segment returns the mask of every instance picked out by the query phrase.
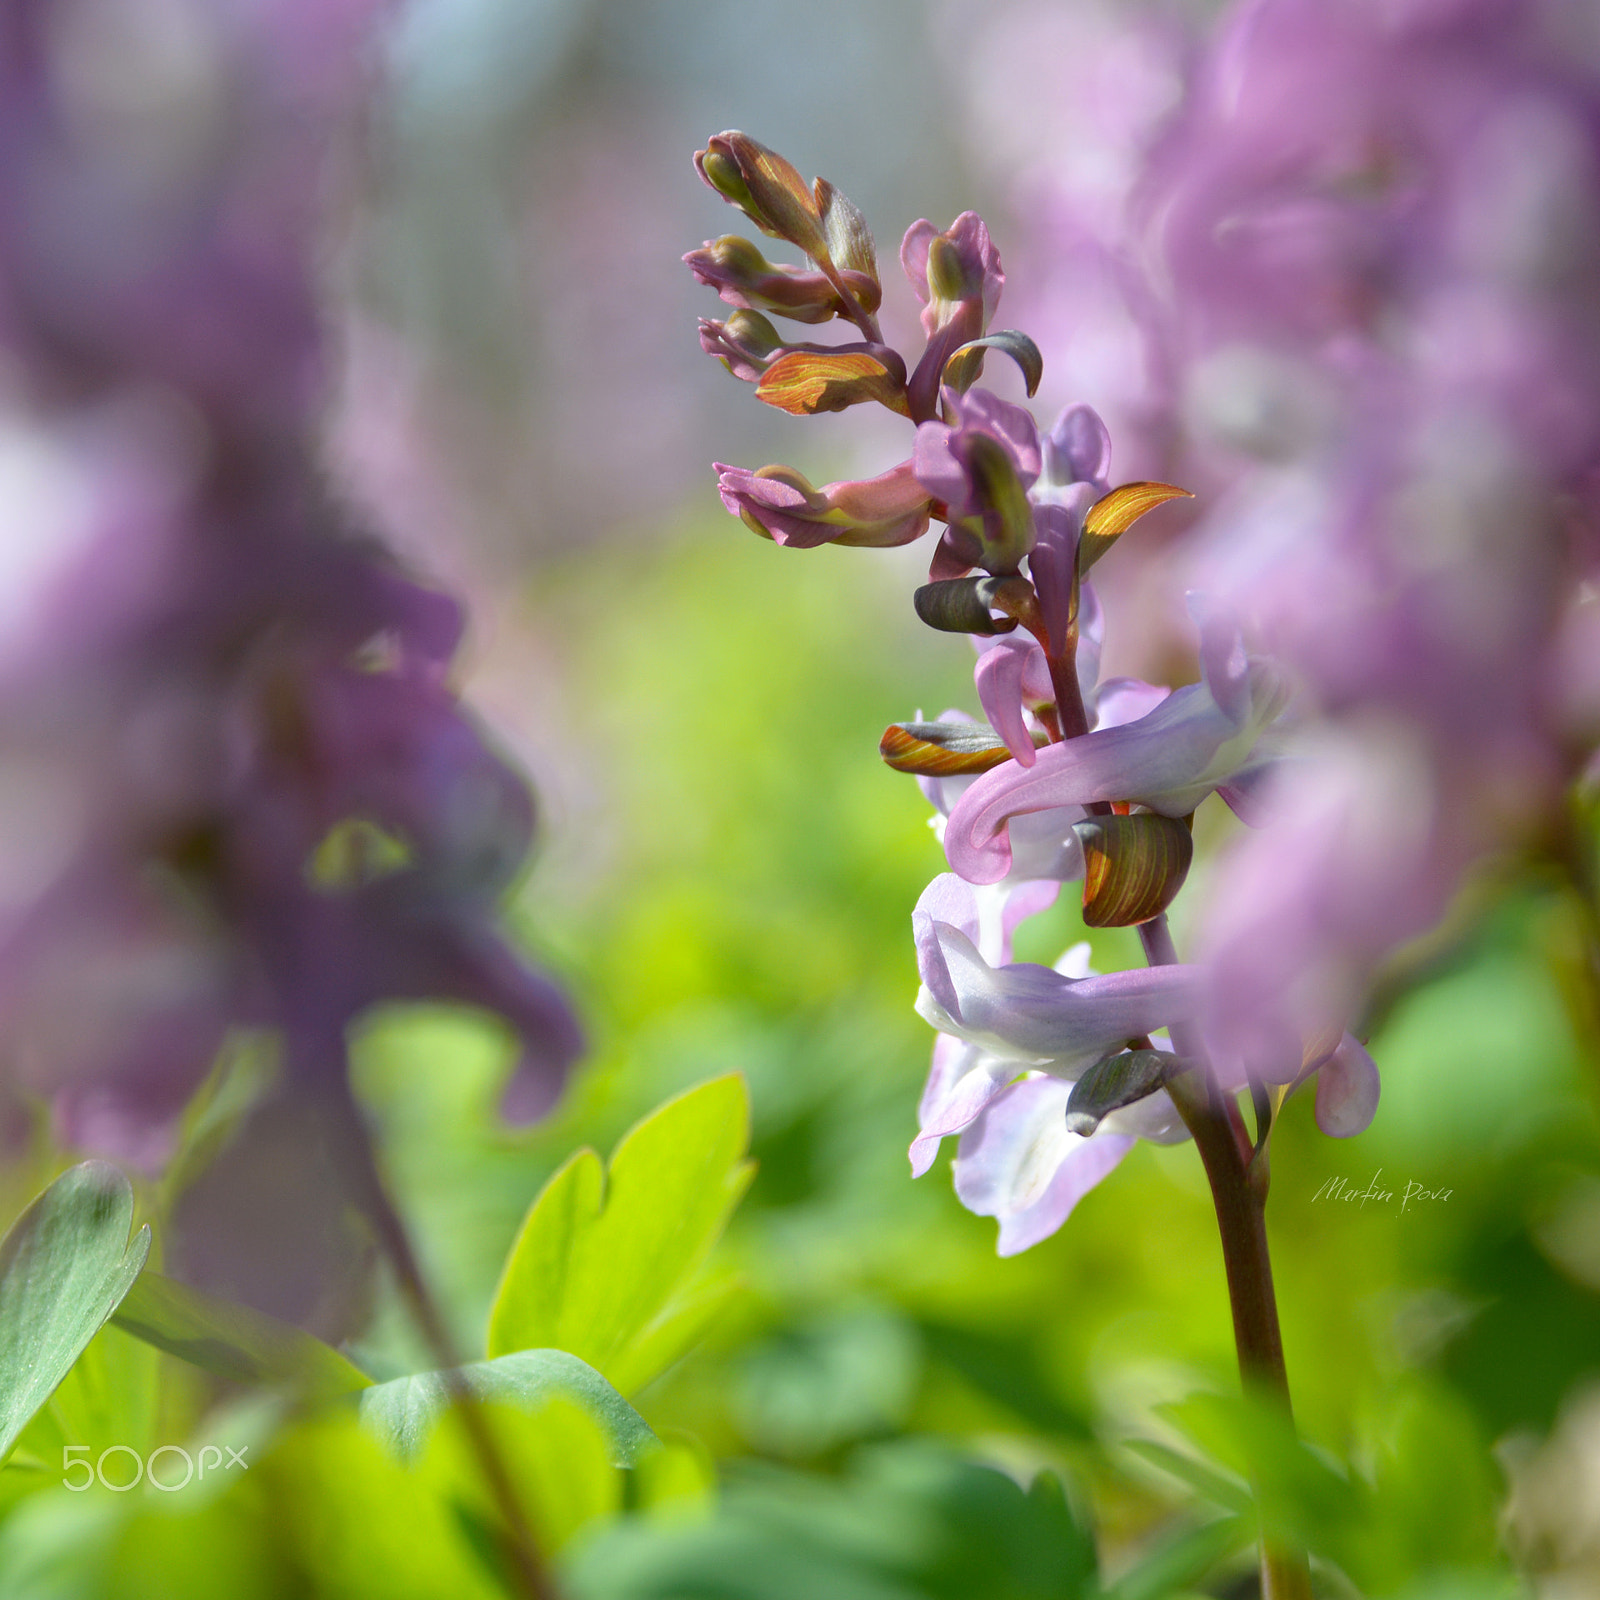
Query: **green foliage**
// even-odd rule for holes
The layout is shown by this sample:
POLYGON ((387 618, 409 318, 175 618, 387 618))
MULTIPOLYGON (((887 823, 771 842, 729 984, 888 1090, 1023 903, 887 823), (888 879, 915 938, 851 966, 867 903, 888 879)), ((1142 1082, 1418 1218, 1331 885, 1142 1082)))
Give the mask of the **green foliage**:
POLYGON ((299 1329, 239 1304, 225 1301, 152 1272, 143 1273, 114 1315, 116 1325, 141 1340, 204 1369, 235 1382, 290 1386, 308 1400, 331 1398, 365 1388, 372 1381, 339 1352, 299 1329))
POLYGON ((42 1407, 97 1332, 128 1293, 148 1257, 151 1239, 148 1224, 130 1239, 134 1210, 132 1187, 118 1170, 101 1162, 86 1162, 62 1174, 29 1206, 0 1243, 0 1461, 5 1458, 32 1417, 42 1407))
MULTIPOLYGON (((581 1409, 601 1428, 615 1463, 626 1466, 654 1437, 638 1413, 595 1370, 579 1358, 558 1349, 521 1350, 458 1369, 466 1391, 479 1400, 540 1412, 557 1398, 581 1409)), ((428 1372, 373 1385, 362 1391, 357 1405, 361 1421, 403 1459, 415 1456, 437 1419, 451 1403, 450 1386, 442 1373, 428 1372)))
POLYGON ((710 1081, 668 1103, 636 1126, 618 1145, 605 1174, 593 1150, 579 1150, 551 1180, 531 1207, 511 1253, 491 1312, 488 1345, 491 1358, 540 1345, 580 1355, 624 1392, 632 1393, 675 1361, 700 1335, 727 1298, 729 1285, 697 1283, 701 1267, 754 1173, 743 1157, 749 1141, 748 1095, 741 1077, 730 1076, 710 1081))
POLYGON ((731 1484, 714 1519, 668 1530, 633 1521, 602 1533, 583 1547, 567 1575, 573 1600, 843 1600, 1066 1600, 1095 1592, 1094 1542, 1071 1514, 1055 1478, 1042 1473, 1027 1492, 1008 1477, 929 1443, 903 1443, 863 1452, 846 1480, 837 1484, 775 1469, 745 1474, 731 1484))
MULTIPOLYGON (((489 1401, 483 1417, 540 1551, 555 1556, 585 1530, 621 1512, 625 1489, 615 1436, 587 1407, 558 1393, 546 1395, 534 1410, 489 1401)), ((444 1501, 459 1504, 473 1527, 487 1531, 498 1524, 498 1512, 483 1484, 477 1461, 458 1418, 452 1413, 434 1430, 418 1463, 418 1473, 444 1501)), ((642 1461, 662 1451, 647 1434, 648 1442, 631 1453, 642 1461)))
POLYGON ((1243 1526, 1258 1525, 1336 1568, 1364 1595, 1404 1593, 1419 1573, 1475 1573, 1486 1580, 1497 1566, 1494 1473, 1468 1413, 1439 1386, 1412 1382, 1390 1395, 1362 1448, 1369 1470, 1363 1473, 1299 1438, 1281 1411, 1261 1401, 1203 1393, 1156 1409, 1199 1452, 1201 1459, 1143 1440, 1130 1446, 1144 1459, 1188 1483, 1206 1501, 1242 1516, 1243 1526))

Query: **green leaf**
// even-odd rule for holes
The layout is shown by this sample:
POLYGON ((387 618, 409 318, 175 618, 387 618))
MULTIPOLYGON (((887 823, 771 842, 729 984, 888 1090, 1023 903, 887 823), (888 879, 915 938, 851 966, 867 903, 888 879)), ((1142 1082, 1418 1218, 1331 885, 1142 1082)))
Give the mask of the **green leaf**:
POLYGON ((1256 1533, 1253 1517, 1236 1514, 1188 1530, 1162 1543, 1107 1591, 1103 1600, 1179 1600, 1180 1592, 1212 1575, 1220 1563, 1250 1542, 1256 1533))
POLYGON ((1042 379, 1042 356, 1035 343, 1026 335, 1016 330, 1002 330, 962 345, 949 356, 943 370, 942 382, 964 393, 981 374, 984 350, 990 348, 1000 349, 1013 358, 1024 376, 1028 397, 1035 394, 1042 379))
POLYGON ((224 1301, 150 1271, 141 1277, 116 1312, 114 1320, 121 1329, 181 1359, 237 1382, 293 1385, 311 1400, 332 1398, 368 1387, 372 1381, 338 1351, 299 1329, 246 1306, 224 1301))
POLYGON ((1314 1553, 1342 1551, 1360 1529, 1366 1493, 1359 1478, 1340 1472, 1296 1434, 1292 1422, 1272 1402, 1256 1396, 1227 1397, 1198 1392, 1183 1401, 1156 1406, 1154 1413, 1180 1430, 1198 1448, 1251 1483, 1264 1529, 1314 1553))
POLYGON ((127 1294, 147 1259, 152 1238, 147 1224, 129 1242, 135 1204, 130 1183, 114 1166, 92 1160, 65 1171, 29 1206, 0 1243, 0 1460, 4 1459, 31 1418, 42 1407, 85 1347, 127 1294))
MULTIPOLYGON (((589 1409, 560 1394, 545 1398, 534 1413, 490 1402, 482 1416, 542 1554, 559 1553, 583 1528, 622 1511, 626 1476, 618 1467, 613 1439, 589 1409)), ((415 1468, 424 1481, 433 1483, 442 1500, 456 1500, 486 1529, 501 1521, 500 1511, 485 1485, 472 1444, 456 1416, 448 1415, 434 1431, 415 1468)), ((652 1459, 661 1449, 653 1443, 640 1459, 652 1459)))
MULTIPOLYGON (((630 1465, 641 1450, 655 1444, 655 1436, 637 1413, 594 1368, 572 1354, 555 1349, 523 1350, 458 1369, 465 1387, 475 1398, 532 1412, 559 1398, 574 1403, 595 1420, 605 1434, 614 1465, 630 1465)), ((433 1423, 451 1404, 450 1387, 444 1373, 427 1371, 363 1389, 358 1404, 361 1422, 405 1459, 416 1455, 433 1423)))
POLYGON ((1253 1512, 1253 1498, 1248 1488, 1230 1477, 1165 1446, 1150 1440, 1132 1439, 1125 1442, 1126 1449, 1188 1485, 1204 1498, 1229 1511, 1245 1514, 1253 1512))
POLYGON ((555 1174, 530 1209, 507 1262, 491 1311, 487 1351, 491 1357, 536 1347, 566 1350, 586 1361, 624 1393, 632 1393, 671 1364, 699 1337, 727 1291, 697 1281, 702 1266, 754 1173, 745 1159, 749 1127, 748 1095, 742 1077, 732 1075, 706 1082, 662 1107, 631 1130, 618 1145, 606 1174, 593 1150, 580 1150, 555 1174))

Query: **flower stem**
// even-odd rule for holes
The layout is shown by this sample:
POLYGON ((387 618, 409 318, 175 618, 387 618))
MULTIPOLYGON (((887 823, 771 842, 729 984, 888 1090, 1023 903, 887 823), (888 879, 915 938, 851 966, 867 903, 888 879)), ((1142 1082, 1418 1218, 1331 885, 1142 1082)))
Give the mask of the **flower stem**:
POLYGON ((439 1366, 443 1383, 502 1524, 500 1552, 515 1591, 523 1600, 558 1600, 558 1593, 531 1529, 505 1459, 491 1433, 484 1410, 463 1379, 452 1336, 429 1289, 406 1228, 383 1184, 362 1117, 343 1079, 322 1097, 326 1123, 351 1201, 365 1217, 395 1272, 406 1305, 439 1366))
MULTIPOLYGON (((1190 1026, 1174 1024, 1170 1030, 1178 1054, 1200 1063, 1200 1070, 1176 1077, 1167 1088, 1196 1143, 1211 1190, 1221 1239, 1242 1387, 1248 1396, 1258 1396, 1279 1407, 1293 1421, 1265 1224, 1266 1167, 1252 1162, 1249 1144, 1241 1140, 1205 1062, 1200 1041, 1190 1026)), ((1262 1600, 1311 1600, 1309 1569, 1305 1555, 1264 1538, 1261 1556, 1262 1600)), ((1150 966, 1177 964, 1177 957, 1164 913, 1138 927, 1150 966)))

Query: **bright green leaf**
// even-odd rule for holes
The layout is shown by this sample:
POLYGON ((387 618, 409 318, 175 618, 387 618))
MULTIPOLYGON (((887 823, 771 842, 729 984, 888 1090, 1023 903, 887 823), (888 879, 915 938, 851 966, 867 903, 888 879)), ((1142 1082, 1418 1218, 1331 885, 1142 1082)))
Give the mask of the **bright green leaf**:
MULTIPOLYGON (((539 1548, 546 1557, 558 1553, 582 1530, 623 1510, 624 1476, 615 1461, 613 1443, 608 1431, 587 1407, 557 1393, 531 1412, 490 1403, 483 1418, 539 1548)), ((441 1498, 465 1501, 471 1515, 485 1528, 500 1522, 500 1512, 485 1487, 471 1442, 455 1418, 447 1416, 433 1433, 418 1463, 419 1477, 435 1486, 441 1498)))
POLYGON ((207 1370, 237 1382, 294 1385, 309 1399, 329 1398, 366 1388, 372 1381, 336 1350, 297 1328, 248 1307, 216 1298, 150 1271, 141 1277, 116 1312, 115 1324, 144 1341, 207 1370))
POLYGON ((4 1459, 31 1418, 42 1407, 82 1351, 127 1294, 148 1256, 151 1240, 148 1224, 129 1242, 135 1204, 129 1180, 111 1165, 91 1160, 63 1173, 29 1206, 0 1243, 0 1459, 4 1459))
POLYGON ((698 1281, 703 1264, 754 1173, 744 1156, 748 1141, 748 1096, 742 1077, 730 1075, 699 1086, 665 1105, 632 1129, 618 1145, 606 1174, 593 1150, 581 1150, 553 1177, 531 1207, 508 1260, 491 1312, 487 1350, 492 1357, 536 1346, 567 1350, 582 1358, 625 1393, 634 1392, 684 1353, 701 1334, 728 1290, 698 1281))
POLYGON ((1219 1564, 1242 1549, 1256 1536, 1253 1517, 1235 1515, 1198 1526, 1162 1542, 1106 1592, 1105 1600, 1181 1600, 1181 1592, 1214 1574, 1219 1564))
POLYGON ((1243 1514, 1252 1512, 1253 1502, 1249 1489, 1231 1477, 1153 1441, 1134 1439, 1126 1441, 1125 1448, 1165 1472, 1187 1484, 1204 1498, 1227 1510, 1243 1514))
MULTIPOLYGON (((513 1352, 490 1361, 465 1366, 459 1370, 466 1389, 479 1400, 501 1403, 528 1412, 540 1410, 557 1398, 572 1402, 594 1419, 608 1441, 613 1464, 630 1466, 640 1450, 653 1445, 656 1438, 643 1420, 599 1373, 579 1358, 561 1350, 539 1349, 513 1352)), ((359 1412, 363 1424, 404 1458, 415 1457, 432 1425, 451 1403, 450 1388, 443 1373, 427 1372, 368 1387, 360 1393, 359 1412)))

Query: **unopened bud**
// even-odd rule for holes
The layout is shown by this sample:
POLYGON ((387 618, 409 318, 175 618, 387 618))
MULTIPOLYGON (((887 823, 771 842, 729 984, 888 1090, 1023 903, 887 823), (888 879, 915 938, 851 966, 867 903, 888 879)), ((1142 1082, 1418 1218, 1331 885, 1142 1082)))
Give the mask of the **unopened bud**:
POLYGON ((757 311, 739 310, 723 322, 701 318, 699 326, 701 346, 705 352, 718 358, 733 375, 747 382, 756 382, 786 347, 782 337, 769 319, 757 311))
POLYGON ((1132 926, 1149 920, 1167 909, 1183 885, 1193 856, 1193 842, 1187 822, 1147 812, 1130 815, 1095 816, 1074 825, 1085 859, 1083 916, 1086 927, 1132 926))
MULTIPOLYGON (((837 289, 822 272, 769 262, 755 243, 738 235, 726 235, 683 257, 698 282, 715 289, 724 302, 742 309, 779 315, 805 323, 825 322, 844 311, 837 289)), ((843 278, 853 289, 855 274, 845 273, 843 278)))
POLYGON ((735 129, 712 137, 706 150, 695 153, 695 166, 705 182, 771 236, 787 239, 816 261, 829 260, 826 233, 815 198, 795 167, 782 156, 735 129))

